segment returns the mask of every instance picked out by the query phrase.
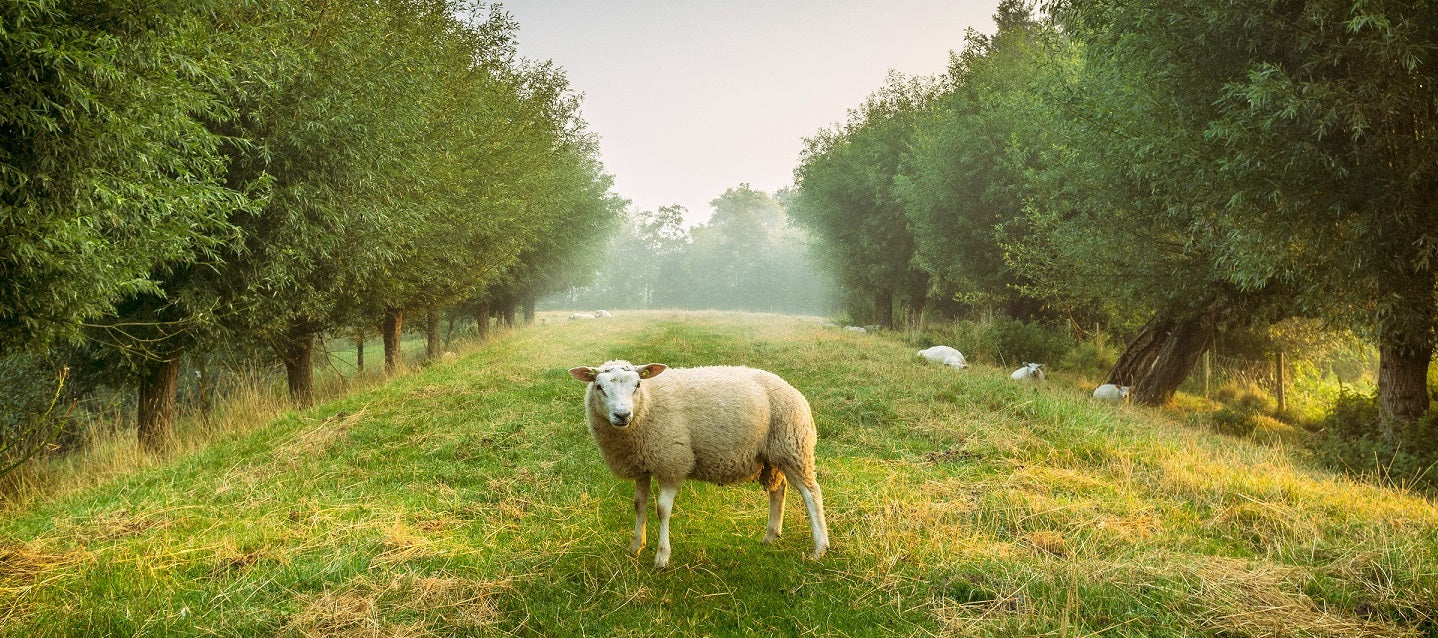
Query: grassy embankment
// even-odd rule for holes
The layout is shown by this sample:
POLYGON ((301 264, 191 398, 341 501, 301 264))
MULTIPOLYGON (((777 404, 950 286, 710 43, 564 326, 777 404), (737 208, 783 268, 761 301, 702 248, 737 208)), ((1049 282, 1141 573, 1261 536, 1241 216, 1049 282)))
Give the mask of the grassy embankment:
POLYGON ((909 346, 882 337, 824 329, 815 321, 756 315, 658 313, 584 322, 556 321, 505 335, 472 354, 217 441, 166 462, 0 513, 0 634, 34 636, 91 634, 354 635, 796 635, 1418 635, 1438 633, 1438 507, 1409 493, 1353 482, 1307 466, 1294 452, 1186 428, 1166 412, 1096 404, 1057 375, 1044 389, 1021 386, 981 363, 965 373, 919 362, 909 346), (791 498, 783 540, 760 546, 767 503, 758 487, 685 484, 675 508, 671 567, 652 571, 652 545, 638 557, 627 554, 632 486, 609 476, 583 427, 579 385, 564 370, 616 357, 681 365, 740 363, 772 369, 808 394, 820 425, 820 467, 834 549, 820 562, 802 558, 810 545, 803 509, 791 498))

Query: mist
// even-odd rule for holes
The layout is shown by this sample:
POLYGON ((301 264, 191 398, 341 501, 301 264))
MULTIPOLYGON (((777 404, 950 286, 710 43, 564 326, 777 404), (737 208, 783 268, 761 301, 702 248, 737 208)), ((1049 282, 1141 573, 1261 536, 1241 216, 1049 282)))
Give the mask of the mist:
POLYGON ((770 194, 741 183, 709 202, 712 214, 707 222, 686 228, 685 219, 691 212, 677 204, 655 210, 630 210, 594 270, 592 283, 561 292, 542 301, 539 306, 550 309, 649 309, 734 310, 790 314, 829 315, 835 310, 838 297, 836 284, 814 259, 808 234, 791 224, 785 209, 786 191, 770 194))

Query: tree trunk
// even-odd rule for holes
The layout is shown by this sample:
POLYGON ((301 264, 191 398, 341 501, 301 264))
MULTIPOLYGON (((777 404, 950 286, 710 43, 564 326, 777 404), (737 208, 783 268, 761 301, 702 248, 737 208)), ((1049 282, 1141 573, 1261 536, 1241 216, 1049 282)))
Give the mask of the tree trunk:
POLYGON ((513 328, 516 323, 516 304, 514 300, 506 300, 501 303, 500 310, 502 325, 507 328, 513 328))
POLYGON ((364 371, 364 355, 365 335, 363 331, 359 331, 356 335, 355 339, 356 347, 356 372, 362 374, 364 371))
POLYGON ((1385 338, 1380 341, 1380 354, 1378 378, 1378 402, 1382 418, 1381 433, 1385 441, 1392 443, 1397 441, 1401 425, 1417 420, 1428 410, 1430 399, 1427 384, 1427 372, 1432 359, 1433 343, 1406 346, 1393 343, 1385 338))
POLYGON ((172 441, 176 407, 177 384, 180 367, 180 353, 173 353, 168 360, 157 362, 147 362, 140 374, 137 418, 138 422, 138 438, 141 448, 148 452, 159 452, 168 448, 172 441))
POLYGON ((403 367, 403 358, 401 350, 401 336, 403 316, 401 311, 397 309, 388 309, 385 313, 382 331, 385 361, 385 375, 393 374, 403 367))
POLYGON ((1131 342, 1108 376, 1107 383, 1134 386, 1129 398, 1133 401, 1150 405, 1162 405, 1171 400, 1178 387, 1187 377, 1211 342, 1216 327, 1215 312, 1211 310, 1188 317, 1175 317, 1162 312, 1151 319, 1131 342))
POLYGON ((1147 322, 1130 342, 1108 375, 1106 382, 1122 386, 1133 386, 1136 380, 1146 375, 1151 368, 1162 345, 1161 336, 1172 330, 1172 320, 1162 313, 1158 313, 1147 322))
POLYGON ((452 310, 449 314, 447 321, 447 327, 444 336, 443 343, 446 350, 450 349, 452 337, 456 320, 456 315, 452 310))
POLYGON ((307 407, 313 404, 314 397, 313 384, 313 364, 314 334, 306 329, 298 326, 291 329, 283 346, 282 357, 286 371, 288 388, 291 399, 297 406, 307 407))
POLYGON ((426 359, 432 361, 437 360, 441 354, 440 335, 439 328, 440 320, 439 313, 435 310, 431 309, 426 312, 425 318, 426 320, 426 359))
POLYGON ((529 325, 534 323, 536 315, 536 307, 537 301, 533 294, 526 294, 523 299, 523 305, 522 309, 524 325, 529 325))
POLYGON ((477 325, 477 339, 482 341, 488 338, 490 330, 491 316, 492 310, 490 304, 486 302, 479 305, 475 313, 475 317, 477 325))
POLYGON ((875 288, 872 292, 873 296, 875 323, 885 329, 891 329, 893 324, 892 314, 892 291, 880 288, 875 288))
MULTIPOLYGON (((1434 294, 1435 279, 1432 271, 1420 270, 1385 279, 1381 292, 1385 302, 1379 306, 1378 346, 1380 352, 1377 401, 1382 421, 1379 427, 1384 440, 1390 443, 1411 443, 1401 440, 1406 425, 1422 417, 1431 404, 1427 383, 1427 373, 1433 357, 1435 313, 1434 294)), ((1432 442, 1416 442, 1423 446, 1432 442)))

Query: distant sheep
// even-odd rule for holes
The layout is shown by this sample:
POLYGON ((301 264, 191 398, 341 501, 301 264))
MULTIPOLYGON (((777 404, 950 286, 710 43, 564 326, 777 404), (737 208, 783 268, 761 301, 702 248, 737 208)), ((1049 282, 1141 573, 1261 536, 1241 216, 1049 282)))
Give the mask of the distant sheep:
POLYGON ((1016 370, 1011 373, 1011 379, 1021 381, 1031 381, 1037 383, 1045 381, 1045 376, 1042 370, 1042 364, 1032 363, 1026 363, 1025 366, 1016 370))
POLYGON ((1119 386, 1115 384, 1104 384, 1097 387, 1092 395, 1096 399, 1113 402, 1123 402, 1127 400, 1132 386, 1119 386))
POLYGON ((594 313, 586 313, 576 312, 571 314, 568 318, 571 320, 594 319, 597 317, 594 313))
POLYGON ((960 370, 968 368, 965 358, 961 352, 956 349, 949 346, 941 345, 937 345, 917 352, 918 356, 933 362, 950 366, 956 369, 960 370))
POLYGON ((846 326, 843 330, 860 333, 865 333, 869 331, 866 328, 859 326, 846 326))
POLYGON ((807 400, 799 391, 771 372, 744 367, 669 368, 662 364, 634 365, 618 359, 595 367, 577 367, 568 371, 574 378, 588 383, 584 400, 589 428, 608 467, 619 477, 635 480, 635 526, 629 551, 637 553, 643 548, 651 477, 659 478, 659 538, 654 567, 663 569, 670 559, 669 519, 680 483, 688 478, 722 485, 756 479, 768 490, 770 509, 764 543, 774 542, 781 533, 786 481, 792 483, 806 503, 814 545, 813 558, 821 557, 830 545, 820 489, 815 473, 816 430, 807 400))
POLYGON ((606 310, 597 310, 592 313, 595 318, 605 318, 612 317, 612 313, 606 310))

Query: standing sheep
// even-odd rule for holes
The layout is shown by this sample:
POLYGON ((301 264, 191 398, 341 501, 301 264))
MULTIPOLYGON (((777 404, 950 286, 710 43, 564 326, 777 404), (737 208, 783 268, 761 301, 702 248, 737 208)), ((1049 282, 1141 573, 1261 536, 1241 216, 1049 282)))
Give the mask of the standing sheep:
POLYGON ((1098 386, 1092 395, 1096 399, 1113 402, 1123 402, 1127 400, 1132 386, 1119 386, 1111 383, 1098 386))
POLYGON ((969 367, 962 353, 953 347, 942 345, 938 345, 922 350, 918 351, 917 355, 933 362, 951 366, 956 369, 961 370, 969 367))
POLYGON ((781 534, 786 482, 792 482, 806 503, 814 544, 813 558, 820 558, 830 545, 820 489, 815 476, 816 430, 806 398, 789 384, 770 372, 744 367, 669 368, 662 364, 634 365, 619 359, 594 367, 576 367, 568 371, 574 378, 589 383, 585 395, 586 414, 592 435, 609 468, 620 477, 635 480, 635 524, 630 551, 637 553, 645 544, 645 527, 651 478, 659 478, 659 540, 654 567, 665 568, 670 558, 669 521, 676 493, 685 478, 725 485, 756 478, 769 493, 770 508, 765 543, 773 542, 781 534))
POLYGON ((1042 364, 1034 363, 1026 363, 1025 366, 1016 370, 1011 373, 1011 379, 1021 381, 1027 380, 1037 383, 1045 381, 1045 376, 1042 370, 1042 364))

